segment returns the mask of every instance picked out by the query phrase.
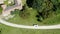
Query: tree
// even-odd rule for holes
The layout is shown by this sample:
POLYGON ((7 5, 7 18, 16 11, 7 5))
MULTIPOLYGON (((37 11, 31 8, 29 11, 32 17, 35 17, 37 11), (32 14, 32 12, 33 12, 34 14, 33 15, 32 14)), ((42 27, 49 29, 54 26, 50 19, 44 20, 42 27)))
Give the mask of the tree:
MULTIPOLYGON (((45 19, 55 14, 58 7, 59 9, 60 7, 60 0, 30 0, 32 1, 28 0, 31 1, 26 4, 30 4, 27 6, 31 5, 29 6, 32 7, 32 8, 37 10, 37 12, 39 15, 40 16, 44 19, 45 19)), ((38 18, 38 17, 37 16, 37 18, 38 18)))
POLYGON ((48 12, 52 11, 53 7, 53 2, 52 4, 51 0, 37 0, 39 1, 35 0, 32 6, 35 10, 36 8, 39 13, 41 17, 42 15, 43 19, 48 17, 48 14, 52 14, 48 12))
POLYGON ((35 0, 26 0, 27 5, 30 7, 32 7, 33 1, 35 0))
POLYGON ((42 6, 43 0, 34 0, 33 3, 32 7, 35 9, 38 9, 36 10, 40 11, 42 10, 42 6))

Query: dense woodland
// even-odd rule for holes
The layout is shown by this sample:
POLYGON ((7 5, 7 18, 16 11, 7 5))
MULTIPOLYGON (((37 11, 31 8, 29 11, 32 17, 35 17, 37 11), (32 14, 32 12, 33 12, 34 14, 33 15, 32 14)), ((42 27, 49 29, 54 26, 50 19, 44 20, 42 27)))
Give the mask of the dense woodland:
POLYGON ((29 7, 33 7, 32 8, 37 10, 38 15, 36 15, 37 19, 38 17, 38 21, 42 20, 40 19, 39 18, 45 19, 56 14, 57 11, 55 10, 60 9, 60 0, 27 0, 26 2, 29 7))

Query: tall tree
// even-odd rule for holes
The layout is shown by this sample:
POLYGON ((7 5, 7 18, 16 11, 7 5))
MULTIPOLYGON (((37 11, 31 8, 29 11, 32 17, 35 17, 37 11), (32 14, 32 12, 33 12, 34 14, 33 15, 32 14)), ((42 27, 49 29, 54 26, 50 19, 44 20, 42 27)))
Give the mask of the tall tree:
POLYGON ((28 0, 31 2, 27 3, 33 8, 37 10, 38 13, 39 11, 39 16, 44 17, 42 18, 46 18, 53 14, 55 14, 55 13, 58 7, 59 8, 60 8, 60 4, 59 0, 30 0, 32 1, 28 0))

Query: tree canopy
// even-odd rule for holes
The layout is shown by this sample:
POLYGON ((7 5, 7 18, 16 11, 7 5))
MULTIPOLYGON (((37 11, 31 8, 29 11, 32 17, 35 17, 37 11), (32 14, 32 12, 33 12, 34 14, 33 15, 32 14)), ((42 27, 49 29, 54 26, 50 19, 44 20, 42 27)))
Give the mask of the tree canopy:
POLYGON ((41 18, 42 17, 44 19, 47 18, 53 15, 53 14, 55 14, 55 13, 57 9, 60 9, 60 0, 27 0, 27 2, 29 2, 29 3, 26 4, 30 7, 32 7, 32 8, 37 10, 37 12, 41 18), (30 2, 29 1, 30 1, 30 2))

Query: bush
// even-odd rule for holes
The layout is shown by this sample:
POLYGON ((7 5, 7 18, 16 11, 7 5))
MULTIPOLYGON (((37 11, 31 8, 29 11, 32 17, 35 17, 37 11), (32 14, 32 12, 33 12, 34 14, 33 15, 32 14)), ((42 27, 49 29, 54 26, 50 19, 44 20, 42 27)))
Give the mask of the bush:
POLYGON ((11 11, 11 15, 18 15, 22 18, 28 18, 30 14, 29 11, 28 7, 25 5, 24 5, 22 10, 21 11, 17 9, 16 9, 13 11, 11 11))
POLYGON ((26 6, 28 5, 24 5, 22 11, 19 12, 19 16, 23 18, 28 18, 30 14, 29 12, 29 8, 26 6))
POLYGON ((20 10, 16 9, 13 11, 11 11, 11 15, 15 14, 15 15, 19 14, 20 10))

